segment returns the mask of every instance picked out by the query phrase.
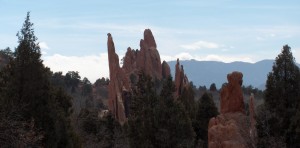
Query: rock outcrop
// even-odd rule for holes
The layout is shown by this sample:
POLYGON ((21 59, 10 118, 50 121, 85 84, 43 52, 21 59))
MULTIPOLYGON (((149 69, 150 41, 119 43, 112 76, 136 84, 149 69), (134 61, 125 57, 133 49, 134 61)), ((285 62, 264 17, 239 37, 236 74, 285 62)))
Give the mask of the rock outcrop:
POLYGON ((128 102, 130 101, 131 89, 132 84, 136 83, 138 79, 138 72, 143 71, 145 74, 150 76, 154 79, 160 80, 170 75, 170 69, 169 65, 165 62, 161 63, 160 57, 154 37, 150 29, 146 29, 144 32, 144 39, 140 39, 140 50, 134 50, 129 47, 123 59, 123 65, 124 66, 120 67, 119 62, 119 58, 115 51, 114 43, 111 35, 108 33, 108 40, 107 44, 108 48, 108 55, 110 76, 109 91, 109 109, 117 120, 121 123, 126 122, 128 115, 128 102))
POLYGON ((243 94, 241 86, 243 81, 242 78, 243 78, 243 74, 239 72, 232 72, 232 73, 227 75, 228 84, 223 85, 220 95, 221 95, 220 105, 221 103, 220 110, 221 114, 223 114, 231 112, 241 112, 245 114, 245 108, 243 98, 243 94))
POLYGON ((122 96, 122 87, 125 85, 126 79, 124 71, 120 68, 119 63, 119 58, 115 51, 115 48, 113 40, 111 34, 108 34, 108 42, 107 40, 108 54, 109 65, 110 75, 110 80, 108 88, 109 88, 109 97, 108 106, 110 110, 116 119, 122 123, 126 122, 125 109, 122 96))
POLYGON ((209 148, 252 148, 256 147, 254 139, 251 134, 251 132, 255 127, 250 126, 250 122, 251 118, 245 114, 245 110, 244 106, 243 95, 241 88, 243 75, 239 72, 232 72, 234 73, 228 74, 227 78, 229 83, 223 86, 221 92, 221 99, 220 106, 221 114, 216 117, 210 119, 209 123, 208 132, 208 144, 209 148))
POLYGON ((136 74, 138 70, 139 71, 143 71, 146 74, 151 76, 154 78, 158 79, 162 79, 162 66, 159 53, 157 49, 156 48, 156 43, 154 38, 150 29, 146 29, 144 32, 144 39, 141 39, 140 44, 140 50, 136 50, 132 49, 129 47, 127 51, 123 60, 123 69, 126 74, 127 75, 136 74))
POLYGON ((171 75, 170 68, 170 67, 166 61, 163 61, 162 66, 162 76, 165 80, 167 78, 171 75))
POLYGON ((249 108, 250 124, 250 136, 253 142, 254 141, 256 144, 257 140, 257 136, 256 121, 255 107, 254 96, 252 93, 249 100, 249 108))
POLYGON ((177 62, 175 66, 175 82, 176 92, 175 96, 177 97, 181 95, 183 91, 183 89, 189 85, 189 81, 186 75, 185 76, 184 70, 182 65, 180 65, 179 60, 178 58, 177 61, 177 62))

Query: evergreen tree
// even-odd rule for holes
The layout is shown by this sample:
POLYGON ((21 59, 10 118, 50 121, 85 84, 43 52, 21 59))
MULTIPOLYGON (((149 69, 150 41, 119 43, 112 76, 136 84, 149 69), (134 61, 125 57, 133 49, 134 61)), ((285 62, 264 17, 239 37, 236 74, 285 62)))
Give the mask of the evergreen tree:
POLYGON ((133 90, 133 96, 131 100, 130 109, 130 115, 128 120, 129 128, 129 141, 130 147, 157 147, 153 144, 157 143, 155 141, 155 129, 154 124, 155 118, 154 113, 154 109, 157 104, 158 100, 156 94, 153 81, 152 80, 150 76, 146 76, 143 72, 141 72, 138 77, 138 81, 134 89, 133 90))
POLYGON ((173 94, 174 94, 175 90, 175 86, 172 80, 172 77, 170 77, 163 83, 163 87, 160 95, 159 104, 156 109, 156 122, 155 124, 158 129, 156 135, 158 147, 192 147, 195 134, 193 130, 191 120, 189 116, 188 112, 185 108, 187 107, 180 101, 175 101, 173 94))
POLYGON ((195 107, 194 91, 192 87, 192 85, 188 85, 188 86, 183 88, 182 94, 178 98, 183 105, 185 110, 187 111, 189 118, 194 119, 195 117, 195 111, 196 105, 195 107))
MULTIPOLYGON (((295 61, 289 46, 284 45, 282 51, 275 60, 272 70, 268 75, 266 86, 265 95, 265 105, 267 110, 274 114, 272 118, 268 121, 270 128, 270 135, 276 137, 284 136, 286 139, 286 143, 288 147, 300 147, 299 131, 298 133, 294 125, 297 120, 292 121, 296 115, 300 100, 300 72, 298 67, 296 66, 295 61)), ((300 123, 296 123, 299 125, 300 123)))
POLYGON ((90 81, 89 81, 85 76, 83 80, 82 83, 83 81, 82 91, 82 95, 85 96, 91 96, 92 90, 92 85, 90 81))
POLYGON ((77 88, 80 81, 80 77, 81 78, 78 71, 74 72, 76 71, 70 71, 66 74, 65 78, 65 82, 68 88, 69 87, 71 88, 71 92, 74 93, 76 91, 76 87, 77 88))
POLYGON ((206 147, 208 146, 208 125, 209 121, 212 117, 216 117, 219 113, 218 114, 218 110, 213 100, 211 95, 207 93, 204 93, 197 103, 198 106, 196 116, 196 121, 194 124, 194 129, 197 135, 196 140, 198 141, 200 138, 203 142, 205 148, 206 147))
POLYGON ((34 34, 33 23, 30 22, 30 13, 28 12, 21 31, 17 33, 19 44, 15 51, 15 56, 5 68, 1 71, 0 80, 1 112, 10 112, 14 111, 18 115, 20 120, 26 121, 33 121, 37 128, 38 129, 42 130, 45 136, 42 143, 47 147, 73 147, 77 145, 78 140, 72 130, 69 119, 71 104, 71 98, 65 94, 62 90, 58 90, 52 87, 49 80, 51 73, 49 69, 44 66, 40 58, 41 56, 40 48, 37 42, 37 38, 34 34), (16 111, 11 109, 16 109, 16 111))
POLYGON ((210 91, 216 91, 217 90, 216 85, 217 84, 213 83, 210 85, 210 91))

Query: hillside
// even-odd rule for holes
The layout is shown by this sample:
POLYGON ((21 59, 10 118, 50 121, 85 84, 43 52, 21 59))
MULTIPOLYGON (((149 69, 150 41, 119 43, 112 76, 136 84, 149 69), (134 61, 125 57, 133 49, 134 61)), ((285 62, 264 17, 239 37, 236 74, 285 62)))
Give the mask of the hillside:
MULTIPOLYGON (((209 87, 213 83, 215 83, 218 89, 227 81, 225 75, 233 71, 239 71, 243 73, 243 82, 244 86, 251 85, 258 88, 263 89, 267 78, 268 73, 272 70, 272 67, 274 60, 263 60, 255 63, 239 62, 226 63, 222 62, 212 61, 203 61, 189 60, 181 61, 181 63, 184 67, 185 72, 190 81, 193 81, 194 85, 199 86, 199 85, 209 87)), ((176 61, 169 61, 168 63, 170 66, 172 75, 174 78, 174 72, 176 61)))

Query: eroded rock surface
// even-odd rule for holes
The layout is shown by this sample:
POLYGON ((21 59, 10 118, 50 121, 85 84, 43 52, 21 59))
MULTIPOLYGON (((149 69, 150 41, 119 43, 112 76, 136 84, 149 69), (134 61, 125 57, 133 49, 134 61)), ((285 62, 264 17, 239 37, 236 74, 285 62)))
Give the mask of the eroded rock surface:
POLYGON ((129 47, 128 48, 124 58, 123 59, 123 65, 124 66, 120 67, 119 62, 119 58, 115 51, 114 43, 111 34, 108 34, 108 39, 107 43, 108 51, 109 69, 110 73, 109 94, 109 109, 117 120, 121 123, 126 122, 128 115, 128 104, 130 97, 132 84, 136 83, 138 79, 138 74, 141 70, 147 75, 151 76, 152 78, 160 81, 164 77, 170 76, 170 70, 169 66, 165 61, 162 65, 160 57, 154 37, 150 29, 146 29, 144 32, 144 39, 140 39, 140 50, 136 50, 129 47))
POLYGON ((243 94, 241 86, 243 81, 242 78, 243 78, 243 74, 235 71, 230 74, 227 75, 227 77, 228 83, 222 86, 221 93, 220 92, 221 97, 220 104, 221 104, 220 109, 221 114, 233 112, 240 112, 245 114, 245 108, 243 98, 243 94))
POLYGON ((171 75, 170 68, 170 67, 166 61, 163 61, 162 66, 162 76, 165 80, 167 78, 171 75))
POLYGON ((108 34, 108 39, 107 43, 108 49, 108 58, 109 62, 110 78, 109 87, 108 85, 109 91, 109 97, 108 106, 110 110, 116 119, 122 123, 126 122, 124 103, 123 105, 122 90, 123 85, 124 87, 124 82, 126 82, 126 78, 123 69, 120 68, 119 63, 119 58, 117 54, 115 52, 115 48, 113 40, 111 34, 108 34))
POLYGON ((177 59, 177 62, 175 66, 175 79, 176 95, 175 93, 176 97, 177 97, 181 95, 183 91, 183 89, 189 85, 189 81, 187 77, 184 72, 183 66, 181 65, 180 64, 179 59, 177 59))
MULTIPOLYGON (((251 134, 256 128, 252 124, 252 118, 250 114, 250 117, 245 114, 243 95, 241 87, 243 74, 239 72, 233 72, 227 75, 228 84, 223 86, 221 92, 221 100, 220 104, 221 114, 216 117, 210 119, 209 123, 208 132, 208 144, 209 148, 252 148, 256 147, 255 138, 256 135, 251 134)), ((253 114, 254 112, 254 104, 251 105, 251 97, 250 99, 250 104, 253 108, 253 114)))

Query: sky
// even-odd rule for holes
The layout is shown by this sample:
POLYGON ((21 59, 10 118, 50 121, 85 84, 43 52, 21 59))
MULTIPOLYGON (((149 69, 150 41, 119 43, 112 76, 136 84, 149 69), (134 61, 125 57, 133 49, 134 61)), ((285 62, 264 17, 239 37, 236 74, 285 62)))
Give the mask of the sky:
POLYGON ((158 50, 161 56, 161 60, 186 60, 193 59, 197 60, 231 62, 236 61, 241 61, 253 63, 265 59, 275 59, 284 45, 288 44, 291 48, 295 59, 299 64, 300 58, 300 0, 253 0, 249 1, 241 0, 138 0, 87 0, 83 1, 73 0, 0 0, 0 50, 9 47, 13 49, 18 46, 16 34, 21 28, 27 14, 29 10, 31 20, 34 24, 35 34, 38 38, 42 52, 42 58, 46 66, 50 67, 53 72, 60 71, 65 73, 69 71, 78 71, 81 77, 86 77, 92 82, 101 77, 109 77, 107 50, 107 33, 112 33, 117 53, 120 59, 124 56, 128 47, 139 50, 139 42, 143 37, 143 29, 151 29, 156 41, 158 50))

